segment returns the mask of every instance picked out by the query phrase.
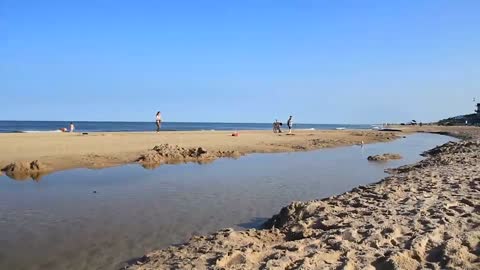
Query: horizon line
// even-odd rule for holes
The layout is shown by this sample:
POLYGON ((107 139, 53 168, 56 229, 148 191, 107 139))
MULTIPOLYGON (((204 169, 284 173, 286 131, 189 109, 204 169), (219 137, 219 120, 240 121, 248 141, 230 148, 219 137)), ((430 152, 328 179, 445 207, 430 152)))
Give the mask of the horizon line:
MULTIPOLYGON (((125 123, 150 123, 155 122, 154 120, 150 121, 130 121, 108 120, 0 120, 0 122, 102 122, 125 123)), ((211 122, 205 121, 207 122, 195 121, 161 121, 164 123, 204 123, 227 124, 272 124, 269 122, 226 122, 222 121, 218 122, 211 122)), ((383 124, 381 123, 296 123, 294 124, 313 125, 368 125, 383 124)), ((396 123, 390 123, 393 124, 398 124, 396 123)))

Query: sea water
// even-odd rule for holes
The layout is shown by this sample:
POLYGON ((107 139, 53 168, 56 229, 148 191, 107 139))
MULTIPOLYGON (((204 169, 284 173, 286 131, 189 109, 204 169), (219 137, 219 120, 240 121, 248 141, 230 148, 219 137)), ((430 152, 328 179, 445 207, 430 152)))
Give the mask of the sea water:
MULTIPOLYGON (((228 130, 268 130, 272 129, 272 123, 219 123, 185 122, 164 122, 162 125, 162 131, 173 131, 228 130)), ((136 132, 155 131, 156 127, 155 122, 105 122, 79 121, 74 123, 77 132, 136 132)), ((70 128, 70 122, 62 121, 0 121, 0 133, 25 132, 59 132, 61 128, 70 128)), ((338 128, 359 129, 370 129, 372 125, 355 125, 333 124, 295 124, 293 128, 298 129, 321 130, 333 130, 338 128)))

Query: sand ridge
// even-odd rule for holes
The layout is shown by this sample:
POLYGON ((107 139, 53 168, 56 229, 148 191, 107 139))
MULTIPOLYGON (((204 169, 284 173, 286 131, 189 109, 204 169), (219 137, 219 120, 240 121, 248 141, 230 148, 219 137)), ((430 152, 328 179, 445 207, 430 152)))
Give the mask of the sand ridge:
POLYGON ((194 162, 202 164, 211 162, 216 159, 224 157, 235 158, 242 156, 239 151, 209 151, 201 147, 192 147, 188 148, 180 147, 176 145, 163 144, 157 146, 143 154, 137 159, 137 162, 141 163, 143 167, 151 169, 151 168, 155 168, 163 164, 174 164, 179 163, 194 162))
POLYGON ((415 164, 392 170, 392 175, 378 183, 366 186, 361 186, 343 194, 320 200, 305 202, 293 202, 265 224, 266 228, 261 230, 237 231, 226 229, 210 235, 193 237, 188 243, 153 252, 148 254, 126 269, 144 270, 149 269, 369 269, 400 269, 404 270, 429 269, 451 269, 466 270, 480 269, 480 141, 464 141, 455 143, 449 143, 426 152, 427 159, 415 164))

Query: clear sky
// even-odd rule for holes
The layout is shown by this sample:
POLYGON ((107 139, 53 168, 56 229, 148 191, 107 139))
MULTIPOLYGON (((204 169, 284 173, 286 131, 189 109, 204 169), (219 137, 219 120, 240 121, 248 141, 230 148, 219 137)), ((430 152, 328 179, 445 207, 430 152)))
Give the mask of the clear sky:
POLYGON ((272 122, 276 118, 285 119, 292 113, 298 123, 374 123, 407 121, 413 119, 428 121, 474 111, 473 97, 480 98, 480 0, 370 1, 317 0, 187 1, 132 1, 108 0, 48 1, 0 0, 0 120, 78 120, 153 121, 156 110, 161 110, 168 121, 272 122))

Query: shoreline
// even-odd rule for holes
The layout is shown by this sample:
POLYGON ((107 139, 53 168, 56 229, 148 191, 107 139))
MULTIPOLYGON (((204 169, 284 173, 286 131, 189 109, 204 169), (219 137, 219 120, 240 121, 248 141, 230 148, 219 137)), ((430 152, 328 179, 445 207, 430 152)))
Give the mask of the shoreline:
POLYGON ((295 131, 294 135, 290 136, 285 133, 279 135, 266 130, 260 131, 240 131, 240 137, 232 137, 232 131, 164 131, 159 133, 151 132, 96 132, 85 135, 78 133, 0 133, 0 176, 6 175, 15 180, 22 180, 31 179, 38 181, 44 176, 54 172, 78 168, 99 169, 130 164, 138 164, 148 169, 155 168, 163 164, 172 164, 189 162, 208 163, 220 158, 234 158, 253 153, 270 153, 308 151, 336 147, 392 141, 402 136, 414 133, 425 132, 447 135, 463 139, 479 132, 480 128, 476 127, 414 126, 389 126, 402 132, 390 132, 370 130, 307 130, 295 131))
POLYGON ((116 132, 108 133, 102 132, 85 135, 78 133, 20 133, 0 134, 0 169, 11 178, 18 180, 31 179, 38 180, 43 176, 53 172, 77 168, 84 168, 97 169, 135 163, 148 168, 154 168, 162 164, 192 162, 206 163, 222 157, 229 157, 233 158, 252 153, 271 153, 305 151, 344 146, 391 141, 408 133, 388 132, 383 132, 368 130, 324 130, 318 131, 308 130, 294 131, 294 135, 280 134, 275 134, 270 131, 239 131, 239 137, 233 137, 231 131, 192 131, 178 132, 166 131, 158 133, 150 132, 116 132))
POLYGON ((377 183, 358 187, 346 193, 319 200, 291 203, 265 224, 265 229, 241 231, 225 229, 206 236, 196 236, 184 244, 151 252, 125 268, 130 270, 165 269, 373 269, 480 269, 480 207, 480 155, 480 129, 460 129, 452 127, 441 131, 428 129, 424 132, 446 132, 473 139, 442 145, 426 152, 427 158, 415 164, 405 166, 389 171, 390 175, 377 183))
POLYGON ((454 137, 463 140, 476 139, 480 138, 480 127, 474 126, 447 126, 425 125, 421 127, 419 126, 406 126, 394 125, 391 127, 404 131, 402 132, 415 133, 427 133, 443 135, 454 137))

